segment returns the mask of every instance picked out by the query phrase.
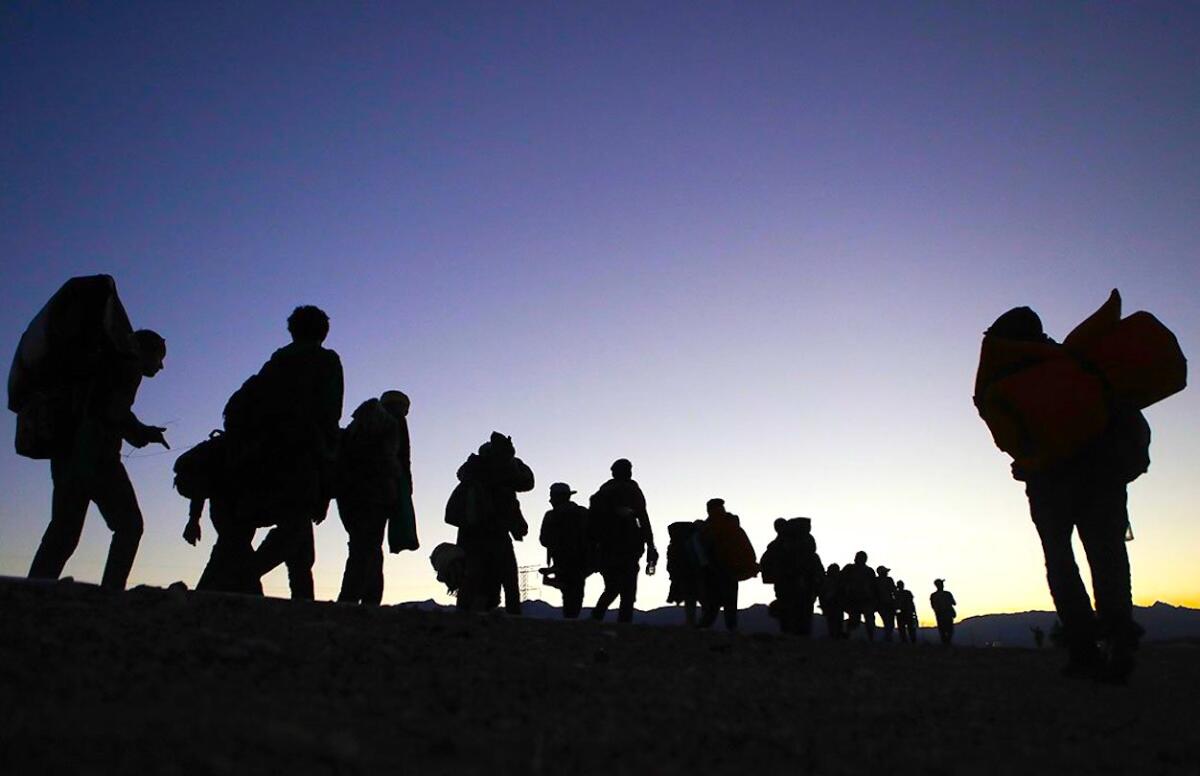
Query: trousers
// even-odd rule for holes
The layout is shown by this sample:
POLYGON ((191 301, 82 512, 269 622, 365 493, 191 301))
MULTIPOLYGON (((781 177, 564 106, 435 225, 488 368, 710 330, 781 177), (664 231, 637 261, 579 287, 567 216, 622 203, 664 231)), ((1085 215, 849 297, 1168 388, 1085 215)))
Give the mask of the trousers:
POLYGON ((95 503, 106 525, 113 533, 101 583, 105 589, 121 590, 125 588, 143 534, 144 522, 131 481, 118 456, 92 457, 75 452, 51 460, 53 487, 51 519, 33 559, 28 576, 32 578, 59 579, 67 562, 78 546, 89 504, 95 503))

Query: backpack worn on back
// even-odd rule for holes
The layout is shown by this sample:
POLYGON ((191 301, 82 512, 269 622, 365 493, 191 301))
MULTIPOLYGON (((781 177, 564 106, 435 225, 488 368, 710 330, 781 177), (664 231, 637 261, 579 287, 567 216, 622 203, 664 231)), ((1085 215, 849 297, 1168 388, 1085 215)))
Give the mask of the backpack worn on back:
POLYGON ((220 431, 213 431, 208 438, 181 454, 176 460, 174 466, 174 486, 181 496, 190 500, 203 500, 212 498, 218 487, 218 483, 225 465, 226 441, 220 431))
POLYGON ((79 391, 107 359, 133 356, 132 328, 117 293, 114 279, 106 274, 72 278, 59 289, 35 316, 20 339, 8 377, 8 408, 18 414, 15 447, 19 455, 39 459, 49 458, 65 450, 76 422, 75 411, 79 391))

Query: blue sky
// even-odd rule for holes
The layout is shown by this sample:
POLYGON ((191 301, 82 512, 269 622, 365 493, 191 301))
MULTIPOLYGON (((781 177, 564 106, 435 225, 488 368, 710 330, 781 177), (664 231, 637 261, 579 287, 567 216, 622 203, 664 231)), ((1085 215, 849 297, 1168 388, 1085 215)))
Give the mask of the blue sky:
MULTIPOLYGON (((285 340, 284 318, 300 302, 326 308, 347 375, 346 418, 358 402, 393 386, 409 392, 421 552, 388 557, 386 601, 439 596, 427 552, 452 535, 440 518, 459 462, 495 429, 511 434, 539 483, 521 502, 536 527, 552 481, 565 480, 587 496, 621 455, 632 459, 662 542, 667 522, 701 516, 705 499, 722 495, 762 551, 776 516, 810 514, 825 562, 846 561, 861 547, 921 594, 944 576, 967 613, 1049 607, 1037 543, 1021 490, 970 403, 981 331, 1005 308, 1029 303, 1060 338, 1119 286, 1129 311, 1148 308, 1174 329, 1188 354, 1200 340, 1200 12, 1186 4, 1079 4, 487 3, 170 3, 6 4, 0 14, 0 339, 13 349, 26 322, 66 277, 111 272, 136 325, 159 329, 169 341, 167 370, 143 386, 136 410, 146 422, 166 422, 176 447, 196 442, 218 423, 225 398, 285 340)), ((1153 469, 1131 488, 1135 598, 1200 604, 1197 401, 1191 390, 1151 408, 1153 469)), ((135 453, 128 462, 148 523, 133 581, 194 583, 208 553, 180 541, 187 506, 170 488, 171 455, 135 453)), ((48 466, 0 454, 0 573, 23 574, 49 515, 48 466)), ((318 530, 317 595, 335 596, 346 542, 336 516, 318 530)), ((109 534, 94 515, 67 573, 98 580, 109 534)), ((665 577, 644 581, 642 604, 665 600, 665 577)), ((743 601, 770 600, 769 587, 743 585, 743 601)), ((522 563, 537 563, 542 549, 528 541, 518 549, 522 563)))

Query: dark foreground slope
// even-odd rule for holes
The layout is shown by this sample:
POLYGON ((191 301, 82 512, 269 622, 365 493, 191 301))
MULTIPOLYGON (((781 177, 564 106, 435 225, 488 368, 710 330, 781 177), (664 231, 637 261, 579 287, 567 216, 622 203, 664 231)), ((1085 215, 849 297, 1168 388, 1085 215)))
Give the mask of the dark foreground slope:
POLYGON ((434 773, 853 773, 876 772, 927 773, 1197 773, 1200 767, 1200 729, 1193 714, 1200 689, 1200 649, 1179 645, 1148 648, 1131 688, 1100 687, 1057 677, 1058 654, 1046 651, 817 643, 659 628, 608 626, 265 600, 143 589, 116 596, 75 584, 35 586, 4 580, 0 585, 0 757, 4 773, 279 774, 434 773))

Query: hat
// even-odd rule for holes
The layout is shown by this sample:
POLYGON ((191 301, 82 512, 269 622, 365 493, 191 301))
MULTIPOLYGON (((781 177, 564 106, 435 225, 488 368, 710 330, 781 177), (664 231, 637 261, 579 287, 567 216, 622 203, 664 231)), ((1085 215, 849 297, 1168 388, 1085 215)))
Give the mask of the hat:
POLYGON ((718 506, 723 507, 725 503, 724 499, 720 498, 711 498, 706 503, 706 508, 712 508, 718 506))
POLYGON ((551 496, 560 495, 574 495, 577 491, 572 490, 568 484, 560 482, 556 482, 551 485, 549 491, 551 496))
POLYGON ((620 458, 613 462, 610 469, 615 470, 619 468, 626 469, 632 469, 632 464, 629 460, 624 458, 620 458))
POLYGON ((934 585, 940 584, 944 584, 945 580, 940 578, 934 580, 934 585))
POLYGON ((877 567, 877 573, 885 573, 890 572, 891 569, 885 566, 881 565, 881 566, 877 567))

